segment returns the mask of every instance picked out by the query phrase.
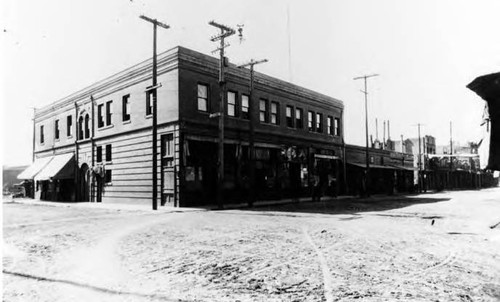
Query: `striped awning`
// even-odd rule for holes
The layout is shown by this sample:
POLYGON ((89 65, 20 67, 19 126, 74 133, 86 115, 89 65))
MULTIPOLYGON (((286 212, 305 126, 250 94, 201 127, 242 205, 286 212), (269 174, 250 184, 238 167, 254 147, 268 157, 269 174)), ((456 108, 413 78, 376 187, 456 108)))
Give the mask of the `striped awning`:
POLYGON ((69 179, 74 177, 74 153, 68 153, 54 156, 48 165, 47 165, 36 175, 35 179, 38 180, 61 179, 69 179))
POLYGON ((19 179, 34 179, 37 174, 54 158, 52 157, 43 157, 45 158, 41 158, 35 159, 35 161, 21 173, 16 177, 19 179))

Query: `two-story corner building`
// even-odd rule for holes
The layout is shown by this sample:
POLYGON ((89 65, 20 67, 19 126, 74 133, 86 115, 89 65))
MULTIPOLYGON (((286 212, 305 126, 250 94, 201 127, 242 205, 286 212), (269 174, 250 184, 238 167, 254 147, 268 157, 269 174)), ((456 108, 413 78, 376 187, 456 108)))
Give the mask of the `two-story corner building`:
MULTIPOLYGON (((34 179, 37 184, 37 192, 42 199, 114 202, 135 202, 150 204, 152 196, 152 105, 149 87, 152 82, 152 60, 150 59, 96 83, 65 98, 36 111, 35 122, 36 160, 19 178, 34 179)), ((224 133, 224 194, 226 202, 244 202, 249 192, 249 158, 250 120, 254 120, 255 172, 255 190, 258 199, 275 199, 308 195, 313 177, 338 180, 327 184, 343 188, 343 103, 338 100, 260 73, 255 73, 253 97, 250 101, 249 84, 250 72, 230 64, 226 69, 227 99, 223 109, 225 113, 224 133)), ((158 135, 158 192, 163 204, 182 206, 213 204, 216 196, 218 120, 213 114, 220 111, 219 104, 218 59, 181 47, 176 47, 158 55, 158 81, 162 85, 157 89, 158 135)))

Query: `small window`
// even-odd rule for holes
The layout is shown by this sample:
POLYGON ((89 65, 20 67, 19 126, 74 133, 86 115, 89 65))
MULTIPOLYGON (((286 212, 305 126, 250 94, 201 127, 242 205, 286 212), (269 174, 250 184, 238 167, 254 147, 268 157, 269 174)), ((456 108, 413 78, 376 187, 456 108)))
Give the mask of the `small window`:
POLYGON ((130 105, 129 98, 130 100, 130 95, 126 95, 122 97, 122 121, 129 121, 130 119, 130 105))
POLYGON ((40 143, 43 144, 44 142, 44 127, 42 124, 40 127, 40 143))
POLYGON ((112 181, 112 170, 110 170, 106 169, 105 172, 105 183, 111 183, 112 181))
POLYGON ((315 130, 314 128, 315 124, 314 117, 314 112, 310 111, 308 111, 308 129, 309 131, 313 131, 315 130))
POLYGON ((162 150, 162 157, 173 157, 174 155, 174 137, 172 133, 171 133, 164 135, 162 138, 163 143, 162 150))
POLYGON ((302 129, 303 127, 303 110, 300 108, 296 108, 295 113, 295 124, 297 129, 302 129))
POLYGON ((333 118, 330 116, 328 116, 327 119, 327 134, 329 135, 333 135, 334 131, 333 126, 333 118))
POLYGON ((279 103, 275 102, 271 102, 271 123, 277 125, 279 125, 279 103))
POLYGON ((293 128, 294 125, 293 120, 293 107, 291 106, 286 106, 286 121, 287 127, 293 128))
POLYGON ((107 145, 106 146, 106 162, 108 162, 112 161, 112 146, 113 145, 109 144, 107 145))
POLYGON ((97 109, 98 113, 98 128, 100 128, 104 126, 104 116, 103 114, 104 104, 99 104, 97 109))
POLYGON ((339 118, 335 118, 334 123, 334 135, 339 136, 341 135, 340 124, 340 120, 339 118))
POLYGON ((197 107, 199 111, 207 112, 208 110, 208 85, 198 84, 197 103, 197 107))
POLYGON ((268 117, 267 112, 268 102, 267 100, 261 99, 259 103, 259 118, 260 122, 268 123, 268 117))
POLYGON ((68 116, 67 117, 67 137, 72 136, 72 116, 70 115, 68 116))
POLYGON ((97 146, 96 149, 96 161, 97 163, 101 163, 102 161, 102 146, 97 146))
POLYGON ((241 117, 244 119, 249 119, 249 96, 247 95, 242 95, 241 104, 241 117))
POLYGON ((112 124, 112 113, 113 115, 112 108, 112 101, 108 101, 107 103, 106 101, 106 125, 108 126, 112 124))
POLYGON ((322 133, 323 131, 323 123, 322 118, 323 120, 323 115, 320 113, 316 113, 316 130, 318 133, 322 133))
POLYGON ((149 88, 153 87, 151 86, 149 86, 146 88, 151 90, 149 90, 146 91, 146 102, 145 106, 146 110, 146 116, 152 115, 153 107, 153 96, 154 90, 149 88))
POLYGON ((236 93, 234 92, 229 91, 227 94, 227 115, 230 116, 236 116, 236 93))
POLYGON ((57 141, 59 138, 59 120, 55 120, 54 129, 54 136, 57 141))

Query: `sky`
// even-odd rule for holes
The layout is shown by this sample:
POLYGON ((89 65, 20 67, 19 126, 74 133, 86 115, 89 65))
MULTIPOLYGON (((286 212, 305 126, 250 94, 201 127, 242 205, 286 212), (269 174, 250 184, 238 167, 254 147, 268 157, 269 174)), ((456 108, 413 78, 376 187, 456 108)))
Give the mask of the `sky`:
POLYGON ((382 139, 382 120, 390 120, 391 139, 417 137, 417 123, 422 124, 421 135, 434 135, 439 146, 450 141, 450 120, 453 126, 453 139, 465 144, 469 141, 479 141, 482 137, 481 121, 485 102, 464 86, 478 76, 500 71, 500 17, 500 1, 496 0, 376 0, 323 0, 309 1, 287 0, 266 1, 220 0, 205 1, 199 0, 71 0, 5 0, 0 3, 0 77, 2 164, 7 165, 22 165, 31 163, 33 107, 43 107, 95 82, 151 57, 152 53, 152 26, 138 17, 143 14, 169 24, 172 28, 158 30, 158 50, 163 51, 179 45, 210 55, 217 46, 209 39, 218 31, 207 24, 211 19, 234 28, 243 23, 243 42, 236 36, 230 37, 226 55, 232 63, 243 63, 253 59, 269 59, 268 63, 256 65, 256 70, 341 100, 345 107, 344 123, 346 143, 365 145, 363 82, 352 79, 361 75, 380 74, 368 80, 368 109, 370 133, 375 136, 375 118, 379 119, 379 138, 382 139))

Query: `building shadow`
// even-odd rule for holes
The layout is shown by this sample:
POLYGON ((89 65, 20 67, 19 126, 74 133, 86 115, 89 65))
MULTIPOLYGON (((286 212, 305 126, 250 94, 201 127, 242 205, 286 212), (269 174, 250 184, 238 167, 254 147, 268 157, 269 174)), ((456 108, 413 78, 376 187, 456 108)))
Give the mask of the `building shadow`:
POLYGON ((294 213, 329 214, 329 215, 342 214, 353 214, 365 212, 370 212, 385 211, 403 208, 419 204, 428 204, 448 201, 452 198, 441 198, 425 196, 386 196, 382 197, 338 199, 334 198, 325 198, 320 201, 291 202, 291 203, 275 205, 255 206, 251 208, 242 208, 237 211, 248 211, 265 215, 276 215, 275 212, 282 212, 281 216, 295 216, 294 213))

